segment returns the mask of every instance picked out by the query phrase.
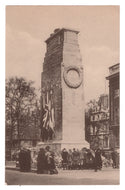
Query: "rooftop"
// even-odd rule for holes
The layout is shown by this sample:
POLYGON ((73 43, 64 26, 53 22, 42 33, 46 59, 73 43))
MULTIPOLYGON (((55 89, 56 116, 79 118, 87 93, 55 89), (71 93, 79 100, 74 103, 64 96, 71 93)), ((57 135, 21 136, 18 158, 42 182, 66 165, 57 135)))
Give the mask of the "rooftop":
POLYGON ((109 76, 105 78, 108 80, 111 78, 112 78, 119 75, 119 69, 120 63, 118 63, 114 65, 110 67, 109 68, 109 76))
POLYGON ((56 28, 54 31, 54 33, 51 33, 49 38, 46 38, 48 39, 44 42, 47 42, 58 34, 63 31, 68 31, 73 32, 77 34, 80 32, 74 29, 68 28, 63 28, 59 29, 61 28, 56 28))

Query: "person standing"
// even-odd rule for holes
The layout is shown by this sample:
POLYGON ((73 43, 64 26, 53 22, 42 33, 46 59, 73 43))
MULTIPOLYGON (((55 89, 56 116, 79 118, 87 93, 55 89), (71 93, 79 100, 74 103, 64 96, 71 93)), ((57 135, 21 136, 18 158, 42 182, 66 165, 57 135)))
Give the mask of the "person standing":
POLYGON ((46 165, 47 174, 48 173, 50 173, 51 167, 51 154, 50 147, 48 145, 45 149, 46 165))
POLYGON ((58 172, 56 168, 55 161, 54 156, 55 158, 55 156, 54 152, 51 152, 50 157, 50 169, 49 167, 50 171, 50 174, 58 174, 58 172))
POLYGON ((62 151, 62 155, 61 153, 62 157, 62 164, 63 170, 67 169, 68 167, 68 153, 65 147, 62 151))
POLYGON ((20 151, 19 155, 19 159, 20 171, 23 172, 29 172, 31 168, 31 159, 30 150, 25 149, 27 148, 22 148, 20 151))
POLYGON ((95 152, 95 171, 96 173, 98 169, 101 170, 102 166, 101 152, 100 148, 98 148, 95 152))
POLYGON ((46 161, 45 152, 44 148, 41 148, 38 154, 37 161, 37 173, 40 174, 41 174, 45 173, 46 167, 46 161))
POLYGON ((76 169, 80 169, 80 153, 79 149, 76 150, 77 154, 77 165, 76 169))
POLYGON ((21 149, 19 153, 19 165, 21 173, 23 170, 24 172, 24 151, 21 147, 21 149))
POLYGON ((68 169, 71 170, 72 168, 72 151, 73 150, 69 149, 68 154, 68 169))
POLYGON ((114 149, 112 149, 112 153, 111 154, 113 163, 112 166, 114 168, 118 168, 119 166, 119 156, 116 150, 114 149))
POLYGON ((73 169, 77 169, 78 165, 78 153, 74 147, 73 150, 73 154, 72 152, 73 158, 73 169))
POLYGON ((26 155, 26 162, 25 160, 26 164, 26 170, 27 172, 31 171, 31 152, 28 148, 25 153, 26 155))

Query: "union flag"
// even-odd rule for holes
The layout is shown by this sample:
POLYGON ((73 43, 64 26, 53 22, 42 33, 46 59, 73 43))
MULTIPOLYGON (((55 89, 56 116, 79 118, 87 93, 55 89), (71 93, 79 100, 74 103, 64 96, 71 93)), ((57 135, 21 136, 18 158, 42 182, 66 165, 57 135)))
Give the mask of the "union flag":
POLYGON ((42 104, 43 108, 43 116, 42 120, 43 119, 42 123, 42 127, 45 129, 47 129, 51 128, 54 133, 55 122, 54 113, 54 108, 52 94, 52 90, 48 91, 47 90, 46 94, 44 94, 42 98, 43 100, 43 106, 42 104))

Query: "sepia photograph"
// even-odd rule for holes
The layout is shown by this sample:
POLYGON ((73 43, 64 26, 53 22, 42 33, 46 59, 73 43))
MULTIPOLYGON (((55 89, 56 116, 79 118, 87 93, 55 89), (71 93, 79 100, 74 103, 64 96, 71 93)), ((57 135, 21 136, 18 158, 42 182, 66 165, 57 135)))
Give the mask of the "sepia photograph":
POLYGON ((120 81, 120 5, 93 5, 89 6, 81 5, 18 5, 6 5, 5 10, 6 19, 5 28, 5 59, 6 64, 5 79, 5 185, 49 185, 120 185, 120 81))

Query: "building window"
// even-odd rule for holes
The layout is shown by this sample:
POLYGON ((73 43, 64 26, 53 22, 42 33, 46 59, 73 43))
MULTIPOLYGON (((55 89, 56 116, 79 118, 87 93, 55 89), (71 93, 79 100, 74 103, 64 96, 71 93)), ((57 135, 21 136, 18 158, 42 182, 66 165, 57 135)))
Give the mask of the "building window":
POLYGON ((103 146, 104 148, 108 148, 108 140, 109 142, 108 136, 104 136, 103 142, 103 146))
POLYGON ((90 133, 92 136, 93 132, 93 128, 94 127, 90 126, 90 133))

